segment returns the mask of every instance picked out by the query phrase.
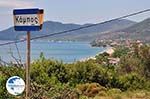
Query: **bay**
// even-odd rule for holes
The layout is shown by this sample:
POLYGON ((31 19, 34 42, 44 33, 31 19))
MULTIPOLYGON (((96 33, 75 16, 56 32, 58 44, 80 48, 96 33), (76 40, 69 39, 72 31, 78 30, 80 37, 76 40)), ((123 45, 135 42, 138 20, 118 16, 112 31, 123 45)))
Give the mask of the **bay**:
MULTIPOLYGON (((105 50, 107 48, 99 47, 91 47, 91 45, 87 42, 61 42, 63 41, 57 42, 39 41, 32 41, 31 44, 31 60, 33 61, 39 58, 41 52, 43 52, 44 56, 47 58, 54 59, 65 62, 66 63, 70 63, 84 59, 94 56, 98 53, 99 53, 105 50)), ((17 48, 18 47, 21 58, 21 59, 24 63, 26 59, 26 42, 22 42, 24 43, 18 43, 16 48, 16 45, 14 44, 4 46, 0 46, 0 56, 3 61, 10 62, 15 62, 15 59, 11 56, 13 56, 18 59, 19 59, 19 55, 17 51, 17 48)))

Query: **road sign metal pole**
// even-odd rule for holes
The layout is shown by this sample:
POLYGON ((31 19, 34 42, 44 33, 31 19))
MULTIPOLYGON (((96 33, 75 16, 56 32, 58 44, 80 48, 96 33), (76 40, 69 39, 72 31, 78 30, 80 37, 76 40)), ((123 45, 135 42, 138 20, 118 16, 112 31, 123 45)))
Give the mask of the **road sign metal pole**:
POLYGON ((27 51, 26 55, 27 53, 26 62, 26 99, 29 99, 30 97, 30 33, 28 30, 27 35, 27 51))

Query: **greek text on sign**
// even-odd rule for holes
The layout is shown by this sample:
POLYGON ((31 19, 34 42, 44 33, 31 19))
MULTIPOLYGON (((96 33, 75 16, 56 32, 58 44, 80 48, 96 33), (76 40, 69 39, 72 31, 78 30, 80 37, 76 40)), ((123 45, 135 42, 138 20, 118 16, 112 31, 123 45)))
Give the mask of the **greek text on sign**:
POLYGON ((14 27, 16 31, 38 31, 42 29, 43 20, 44 10, 42 9, 14 9, 13 13, 14 15, 14 27))
POLYGON ((33 26, 31 25, 36 26, 40 26, 40 23, 39 18, 37 14, 33 14, 29 15, 15 15, 15 26, 33 26))

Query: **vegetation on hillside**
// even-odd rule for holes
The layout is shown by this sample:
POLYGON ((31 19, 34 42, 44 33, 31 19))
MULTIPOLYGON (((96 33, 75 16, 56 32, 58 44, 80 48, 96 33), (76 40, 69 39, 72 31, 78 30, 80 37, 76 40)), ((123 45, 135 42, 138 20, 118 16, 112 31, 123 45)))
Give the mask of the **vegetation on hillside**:
MULTIPOLYGON (((40 58, 34 61, 31 65, 31 99, 90 99, 88 98, 100 99, 100 97, 103 99, 129 99, 133 98, 136 99, 140 98, 141 99, 149 99, 150 97, 150 45, 145 45, 139 46, 135 44, 129 49, 122 47, 117 47, 114 52, 111 56, 106 53, 103 53, 96 56, 96 60, 91 59, 83 62, 77 62, 69 64, 66 64, 60 61, 53 60, 45 58, 43 54, 41 54, 40 58), (109 61, 110 56, 112 58, 120 58, 120 62, 117 64, 111 64, 109 61)), ((0 99, 17 99, 15 98, 21 99, 25 97, 25 93, 19 96, 15 97, 9 94, 5 88, 5 84, 8 78, 12 76, 17 75, 25 79, 24 74, 24 68, 20 67, 10 66, 0 66, 0 99)))
POLYGON ((97 40, 120 40, 124 39, 125 40, 129 39, 134 40, 138 40, 143 41, 149 43, 150 41, 150 18, 148 18, 131 26, 117 31, 110 31, 107 33, 102 34, 99 36, 98 36, 97 40))

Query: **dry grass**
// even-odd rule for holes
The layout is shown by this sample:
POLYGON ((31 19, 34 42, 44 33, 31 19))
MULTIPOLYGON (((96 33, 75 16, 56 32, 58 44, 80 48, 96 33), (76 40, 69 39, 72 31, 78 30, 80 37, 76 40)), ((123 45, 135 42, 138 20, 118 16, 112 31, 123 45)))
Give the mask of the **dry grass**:
POLYGON ((79 98, 82 99, 150 99, 150 92, 149 91, 145 91, 141 90, 143 91, 130 91, 118 93, 113 93, 115 94, 111 93, 112 94, 107 93, 107 96, 102 96, 98 95, 93 98, 91 98, 85 97, 87 98, 83 97, 85 98, 79 98))
POLYGON ((150 92, 146 91, 133 91, 135 92, 127 91, 129 92, 124 92, 117 94, 113 94, 109 96, 105 97, 100 97, 100 96, 96 98, 95 96, 95 99, 150 99, 150 92))

